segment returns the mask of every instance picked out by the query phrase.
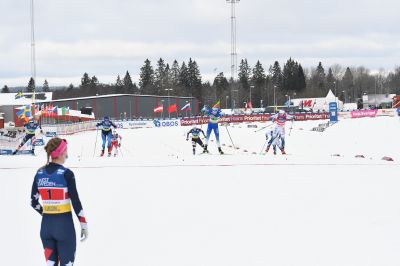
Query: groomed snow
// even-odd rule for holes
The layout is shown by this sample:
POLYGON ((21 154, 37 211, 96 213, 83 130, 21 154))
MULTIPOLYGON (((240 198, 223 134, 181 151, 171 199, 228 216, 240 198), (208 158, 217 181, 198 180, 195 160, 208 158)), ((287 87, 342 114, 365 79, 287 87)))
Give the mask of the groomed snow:
MULTIPOLYGON (((95 131, 68 136, 70 158, 66 164, 76 175, 78 188, 88 221, 90 234, 87 242, 78 244, 76 265, 208 266, 281 265, 399 265, 400 234, 399 151, 400 122, 398 118, 383 117, 344 120, 322 132, 313 132, 309 129, 327 121, 296 122, 287 141, 288 156, 258 155, 265 141, 265 130, 256 133, 245 125, 230 125, 228 129, 238 150, 233 150, 225 126, 220 127, 223 149, 228 155, 218 156, 214 141, 209 144, 212 155, 191 155, 191 143, 185 140, 188 128, 165 128, 122 130, 122 155, 115 158, 99 158, 100 137, 94 150, 96 135, 95 131), (384 156, 391 156, 396 161, 388 162, 380 159, 384 156), (354 155, 364 155, 366 159, 356 159, 354 155), (340 158, 331 155, 340 154, 340 158)), ((40 216, 29 206, 30 190, 36 169, 45 163, 44 152, 38 152, 39 156, 1 156, 0 161, 2 216, 0 220, 0 235, 1 265, 45 265, 39 234, 40 216)))

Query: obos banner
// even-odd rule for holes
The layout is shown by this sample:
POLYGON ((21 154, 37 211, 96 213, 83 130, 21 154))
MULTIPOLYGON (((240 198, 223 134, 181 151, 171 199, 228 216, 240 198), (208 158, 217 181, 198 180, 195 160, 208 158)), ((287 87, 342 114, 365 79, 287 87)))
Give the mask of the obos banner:
POLYGON ((177 127, 181 126, 180 120, 178 119, 174 120, 153 120, 153 123, 156 128, 167 127, 177 127))

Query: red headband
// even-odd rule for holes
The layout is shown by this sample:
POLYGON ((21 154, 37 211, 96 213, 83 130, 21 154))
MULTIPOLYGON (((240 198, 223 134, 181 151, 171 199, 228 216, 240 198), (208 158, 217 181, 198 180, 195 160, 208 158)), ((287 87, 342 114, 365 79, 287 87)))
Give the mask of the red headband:
POLYGON ((58 157, 63 153, 64 153, 67 148, 67 141, 64 139, 63 139, 59 146, 52 152, 51 153, 51 158, 54 159, 58 157))

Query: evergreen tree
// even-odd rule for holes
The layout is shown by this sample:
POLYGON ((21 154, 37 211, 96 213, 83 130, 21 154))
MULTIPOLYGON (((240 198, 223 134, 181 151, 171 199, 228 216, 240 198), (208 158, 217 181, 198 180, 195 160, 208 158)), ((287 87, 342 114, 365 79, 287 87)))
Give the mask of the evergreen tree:
POLYGON ((296 76, 296 63, 290 58, 286 63, 284 66, 282 76, 282 87, 285 92, 293 91, 295 90, 296 76))
POLYGON ((332 69, 330 68, 329 68, 327 77, 326 78, 326 87, 328 91, 330 90, 335 91, 336 80, 335 80, 332 69))
POLYGON ((191 57, 188 64, 188 83, 189 87, 190 95, 197 98, 199 101, 201 98, 201 88, 202 84, 200 71, 196 61, 192 61, 191 57))
POLYGON ((325 81, 326 77, 324 69, 321 62, 320 61, 312 77, 312 84, 315 90, 316 88, 317 90, 317 94, 318 92, 319 96, 323 96, 326 95, 327 91, 325 85, 325 81))
MULTIPOLYGON (((135 92, 131 77, 128 71, 126 71, 126 73, 124 77, 123 82, 121 82, 121 88, 123 88, 124 93, 134 94, 133 93, 135 92)), ((117 83, 118 85, 118 81, 117 79, 117 83)), ((118 77, 119 79, 119 76, 118 77)))
POLYGON ((99 81, 97 77, 95 76, 93 76, 90 81, 90 85, 89 90, 86 94, 88 96, 90 96, 98 94, 99 81))
POLYGON ((170 80, 172 88, 176 91, 179 84, 180 70, 179 64, 176 59, 174 61, 171 68, 170 73, 170 80))
POLYGON ((146 59, 143 66, 141 68, 139 84, 142 94, 154 95, 156 91, 155 92, 154 79, 154 72, 153 68, 149 59, 146 59))
POLYGON ((247 100, 249 96, 250 84, 251 74, 251 70, 248 64, 247 59, 242 59, 239 66, 239 71, 238 75, 239 83, 239 97, 240 101, 244 100, 248 101, 247 100))
POLYGON ((72 83, 68 86, 67 91, 72 91, 74 89, 74 85, 72 83))
POLYGON ((354 78, 352 72, 348 66, 342 79, 342 86, 349 96, 352 95, 354 101, 355 101, 357 97, 355 93, 354 86, 354 78))
POLYGON ((214 89, 215 87, 216 97, 216 101, 220 100, 222 103, 225 96, 226 97, 228 94, 229 85, 228 81, 224 75, 223 71, 222 73, 221 71, 216 77, 214 80, 213 85, 214 89))
POLYGON ((298 92, 304 91, 306 87, 306 79, 304 71, 300 63, 298 66, 297 76, 296 89, 297 93, 298 92))
POLYGON ((266 93, 265 89, 266 87, 266 77, 264 69, 259 60, 256 64, 252 71, 252 86, 255 86, 252 89, 251 95, 253 107, 257 107, 261 106, 261 101, 266 93))
POLYGON ((91 88, 92 87, 97 87, 99 85, 99 81, 97 77, 95 76, 93 76, 90 81, 91 88))
POLYGON ((45 80, 43 86, 42 91, 45 92, 50 92, 49 84, 47 80, 45 80))
POLYGON ((165 94, 175 95, 173 85, 172 87, 171 76, 171 70, 169 65, 167 62, 165 69, 165 73, 164 86, 166 90, 168 89, 169 90, 165 92, 167 93, 165 94))
POLYGON ((26 89, 27 92, 34 92, 35 88, 35 80, 31 77, 28 83, 28 85, 26 89))
POLYGON ((278 88, 278 90, 282 88, 282 79, 283 81, 282 71, 280 65, 278 61, 275 61, 273 66, 270 69, 271 82, 274 87, 275 85, 277 90, 278 88))
POLYGON ((272 100, 268 101, 269 105, 273 105, 277 104, 284 94, 282 91, 283 85, 283 76, 282 71, 280 65, 278 61, 275 61, 273 66, 270 67, 269 72, 269 80, 268 87, 270 91, 271 99, 272 100))
POLYGON ((116 81, 115 85, 116 89, 117 94, 118 93, 121 93, 123 91, 124 85, 120 77, 120 75, 118 75, 116 81))
POLYGON ((155 94, 158 95, 164 95, 165 93, 165 85, 166 77, 165 68, 166 68, 164 60, 161 57, 157 62, 157 67, 155 71, 155 94))
POLYGON ((189 80, 189 76, 188 69, 185 62, 182 62, 179 75, 179 95, 182 96, 191 96, 189 89, 190 87, 189 80))
POLYGON ((10 93, 10 91, 7 85, 4 85, 4 86, 1 91, 1 93, 10 93))
POLYGON ((87 75, 86 71, 81 79, 81 83, 80 87, 84 89, 85 88, 86 88, 90 87, 91 81, 91 80, 88 74, 87 75))

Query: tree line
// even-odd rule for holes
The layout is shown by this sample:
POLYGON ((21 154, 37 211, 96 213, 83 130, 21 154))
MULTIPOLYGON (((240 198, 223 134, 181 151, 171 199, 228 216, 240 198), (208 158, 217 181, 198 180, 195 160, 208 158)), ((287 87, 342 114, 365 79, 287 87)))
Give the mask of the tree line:
MULTIPOLYGON (((160 58, 154 67, 149 59, 145 60, 143 65, 140 69, 138 84, 134 83, 128 70, 122 78, 119 74, 113 84, 102 84, 97 77, 84 73, 81 79, 81 84, 77 87, 71 84, 67 87, 53 92, 53 99, 59 99, 111 94, 127 94, 189 96, 195 97, 203 104, 211 105, 220 99, 222 108, 243 107, 245 103, 252 102, 253 107, 261 107, 277 105, 282 105, 289 98, 309 98, 324 97, 330 90, 344 102, 359 102, 364 94, 400 94, 400 66, 390 73, 381 68, 378 73, 373 73, 368 69, 362 66, 358 67, 344 67, 338 64, 325 68, 321 61, 316 67, 304 69, 300 63, 290 57, 282 66, 277 60, 266 69, 259 60, 254 66, 250 66, 247 59, 242 59, 238 67, 238 79, 233 81, 221 72, 215 75, 212 84, 208 81, 203 82, 199 66, 191 57, 187 63, 174 60, 171 65, 160 58)), ((31 77, 26 88, 26 92, 32 92, 35 88, 35 81, 31 77)), ((40 89, 45 92, 51 89, 46 79, 40 89)), ((0 92, 4 93, 9 92, 9 88, 5 85, 0 92)))

